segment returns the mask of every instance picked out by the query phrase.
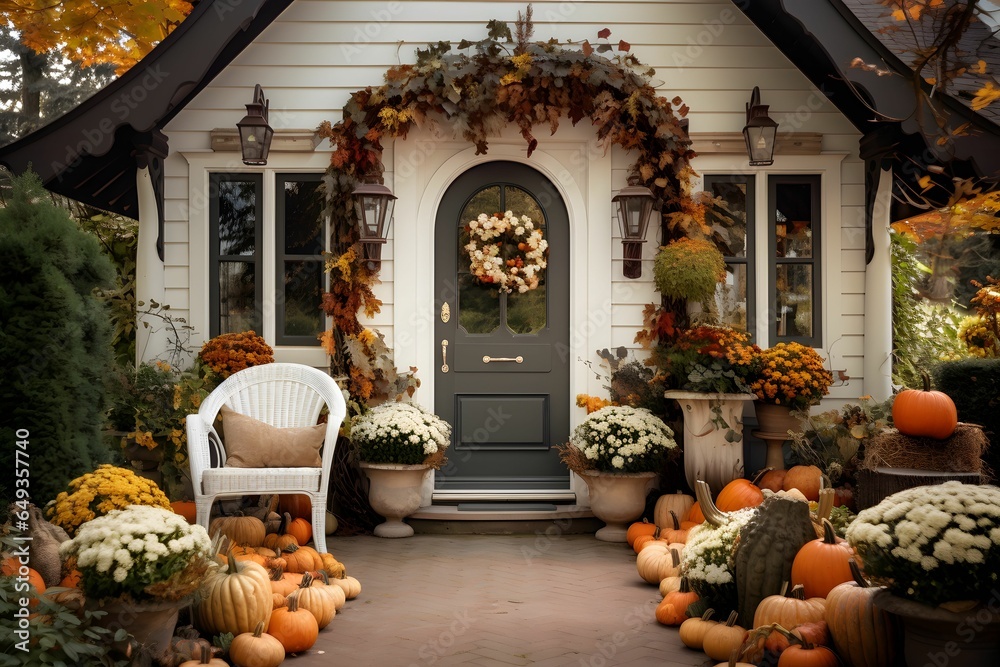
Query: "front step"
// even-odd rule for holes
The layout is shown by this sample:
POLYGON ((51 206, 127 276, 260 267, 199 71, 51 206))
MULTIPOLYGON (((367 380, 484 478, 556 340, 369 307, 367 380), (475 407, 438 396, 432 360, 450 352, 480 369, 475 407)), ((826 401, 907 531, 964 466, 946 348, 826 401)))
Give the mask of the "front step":
POLYGON ((490 534, 494 535, 535 534, 553 536, 564 534, 582 534, 593 533, 605 524, 595 518, 590 508, 573 505, 547 505, 543 503, 512 503, 483 504, 473 503, 463 503, 459 505, 436 505, 422 508, 406 519, 416 533, 429 534, 490 534))

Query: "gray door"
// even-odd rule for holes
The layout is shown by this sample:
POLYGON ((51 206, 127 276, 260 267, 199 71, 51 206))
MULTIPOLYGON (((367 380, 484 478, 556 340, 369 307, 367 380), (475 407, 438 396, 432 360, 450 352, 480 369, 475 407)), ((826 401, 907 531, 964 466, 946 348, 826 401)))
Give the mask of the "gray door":
POLYGON ((448 189, 437 212, 435 253, 435 359, 435 410, 454 427, 449 463, 436 474, 436 488, 443 491, 519 491, 569 489, 569 475, 552 446, 567 441, 569 433, 569 225, 566 207, 555 187, 539 172, 523 164, 497 161, 476 166, 458 177, 448 189), (480 285, 470 274, 465 225, 480 214, 509 211, 540 224, 549 246, 548 265, 537 288, 524 293, 500 294, 495 287, 480 285), (446 350, 447 371, 443 368, 442 347, 446 350))

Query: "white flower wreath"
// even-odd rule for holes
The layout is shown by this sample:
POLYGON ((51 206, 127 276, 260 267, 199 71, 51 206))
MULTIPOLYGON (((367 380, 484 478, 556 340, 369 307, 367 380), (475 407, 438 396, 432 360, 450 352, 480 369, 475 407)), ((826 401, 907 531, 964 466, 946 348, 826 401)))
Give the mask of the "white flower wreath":
POLYGON ((542 233, 528 216, 517 216, 507 210, 502 217, 497 212, 490 216, 484 213, 464 226, 470 240, 465 246, 470 262, 470 272, 480 283, 497 287, 499 291, 525 293, 538 287, 541 273, 547 266, 546 260, 548 244, 542 233))

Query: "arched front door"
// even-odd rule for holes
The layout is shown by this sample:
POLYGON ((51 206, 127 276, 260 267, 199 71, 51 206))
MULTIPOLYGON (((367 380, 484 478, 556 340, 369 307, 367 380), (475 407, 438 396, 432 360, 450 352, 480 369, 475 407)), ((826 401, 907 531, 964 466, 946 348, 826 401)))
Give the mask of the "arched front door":
POLYGON ((569 475, 553 446, 567 441, 569 434, 569 224, 566 206, 553 184, 537 170, 519 163, 498 161, 478 165, 461 174, 449 187, 437 212, 435 239, 435 302, 438 310, 435 322, 435 411, 452 424, 454 431, 448 464, 437 472, 435 487, 441 498, 486 498, 545 496, 544 491, 569 490, 569 475), (500 294, 495 287, 478 284, 469 271, 469 259, 464 247, 468 239, 462 227, 482 213, 509 211, 519 216, 526 215, 541 226, 549 247, 548 265, 537 288, 525 293, 500 294))

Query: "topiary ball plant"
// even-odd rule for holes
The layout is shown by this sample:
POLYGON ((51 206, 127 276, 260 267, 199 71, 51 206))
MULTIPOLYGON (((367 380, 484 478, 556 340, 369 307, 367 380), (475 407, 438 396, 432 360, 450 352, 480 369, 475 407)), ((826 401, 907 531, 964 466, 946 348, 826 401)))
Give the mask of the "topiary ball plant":
POLYGON ((725 279, 725 259, 718 249, 711 241, 700 239, 683 238, 673 241, 661 248, 655 259, 654 270, 654 277, 657 290, 667 297, 692 301, 704 301, 715 293, 717 284, 725 279))

